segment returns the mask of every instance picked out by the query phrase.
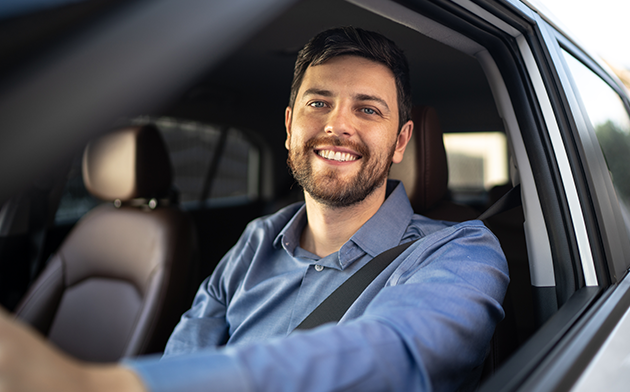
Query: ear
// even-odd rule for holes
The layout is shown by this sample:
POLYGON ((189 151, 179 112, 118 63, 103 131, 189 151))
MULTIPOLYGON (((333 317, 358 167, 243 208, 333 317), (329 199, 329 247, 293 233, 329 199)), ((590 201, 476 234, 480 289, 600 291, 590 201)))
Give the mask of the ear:
POLYGON ((414 126, 413 122, 410 120, 403 125, 399 134, 398 134, 396 146, 394 154, 392 160, 393 163, 399 163, 402 161, 406 147, 412 135, 414 126))
POLYGON ((285 127, 287 135, 287 137, 285 141, 285 148, 289 151, 291 133, 292 111, 291 107, 287 107, 285 111, 285 127))

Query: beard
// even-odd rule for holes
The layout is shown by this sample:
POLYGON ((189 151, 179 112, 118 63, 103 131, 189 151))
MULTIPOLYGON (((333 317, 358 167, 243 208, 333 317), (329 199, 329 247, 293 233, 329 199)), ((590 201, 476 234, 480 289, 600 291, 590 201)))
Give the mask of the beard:
POLYGON ((336 208, 351 206, 361 202, 383 184, 388 176, 396 144, 386 154, 373 155, 365 145, 359 143, 341 139, 335 136, 326 136, 310 139, 301 148, 297 146, 289 150, 287 162, 293 176, 300 185, 313 199, 327 206, 336 208), (350 178, 344 179, 334 167, 314 172, 311 160, 316 158, 312 156, 315 146, 328 145, 350 148, 361 155, 359 172, 350 178))

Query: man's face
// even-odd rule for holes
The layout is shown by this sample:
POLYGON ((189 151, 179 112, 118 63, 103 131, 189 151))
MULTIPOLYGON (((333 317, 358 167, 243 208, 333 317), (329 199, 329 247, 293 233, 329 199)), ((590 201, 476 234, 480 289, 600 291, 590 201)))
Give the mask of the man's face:
POLYGON ((287 132, 286 146, 289 151, 288 163, 296 179, 308 194, 321 203, 334 207, 345 207, 361 202, 375 190, 384 186, 391 162, 401 162, 406 144, 411 135, 412 123, 407 122, 398 136, 398 116, 397 93, 394 76, 386 66, 357 56, 339 56, 324 63, 307 69, 297 95, 293 108, 287 108, 285 121, 287 132))

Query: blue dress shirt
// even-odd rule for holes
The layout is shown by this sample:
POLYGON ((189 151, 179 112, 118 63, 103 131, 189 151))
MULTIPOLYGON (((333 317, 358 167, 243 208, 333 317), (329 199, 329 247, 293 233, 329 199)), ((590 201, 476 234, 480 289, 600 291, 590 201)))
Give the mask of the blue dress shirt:
POLYGON ((307 219, 304 205, 300 203, 289 206, 272 215, 252 221, 236 244, 224 257, 213 274, 203 282, 189 311, 185 313, 169 340, 163 359, 151 358, 128 361, 127 365, 137 372, 151 391, 384 391, 439 391, 456 389, 472 369, 482 363, 495 326, 504 316, 501 305, 509 279, 506 261, 496 238, 480 221, 470 221, 458 224, 432 220, 413 213, 402 184, 390 180, 388 187, 389 195, 377 213, 356 232, 337 252, 321 258, 299 247, 299 240, 307 219), (296 326, 341 284, 376 255, 399 244, 420 239, 401 254, 372 282, 337 324, 328 324, 312 330, 292 333, 296 326))

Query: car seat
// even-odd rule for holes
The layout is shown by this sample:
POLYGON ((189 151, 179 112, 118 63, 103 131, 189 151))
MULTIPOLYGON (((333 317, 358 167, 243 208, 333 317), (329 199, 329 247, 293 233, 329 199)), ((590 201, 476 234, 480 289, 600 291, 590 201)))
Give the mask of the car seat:
POLYGON ((79 359, 102 362, 161 350, 183 311, 189 306, 192 295, 193 263, 196 253, 196 239, 192 220, 168 198, 172 184, 172 170, 167 150, 157 129, 152 126, 135 126, 114 132, 88 144, 83 155, 83 176, 86 187, 95 197, 111 202, 99 205, 81 219, 49 260, 48 264, 17 307, 16 316, 34 327, 61 349, 79 359))
POLYGON ((446 153, 443 140, 443 134, 436 111, 431 106, 413 106, 412 113, 412 119, 414 126, 412 137, 407 146, 403 159, 400 163, 392 165, 389 177, 393 179, 398 179, 402 181, 414 211, 433 219, 453 221, 459 222, 476 218, 480 213, 474 209, 448 200, 448 167, 446 153))

